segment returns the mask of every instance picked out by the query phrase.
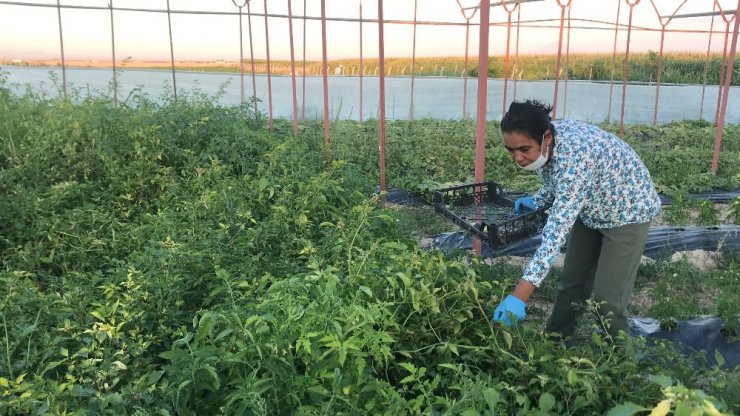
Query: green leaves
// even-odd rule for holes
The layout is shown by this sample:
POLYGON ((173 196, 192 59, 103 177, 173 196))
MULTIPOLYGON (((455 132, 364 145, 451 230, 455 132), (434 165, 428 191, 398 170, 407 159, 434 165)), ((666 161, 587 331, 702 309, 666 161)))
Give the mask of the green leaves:
POLYGON ((634 403, 628 402, 626 403, 620 404, 612 408, 607 414, 607 416, 632 416, 651 409, 636 404, 634 403))
POLYGON ((648 378, 650 381, 658 385, 662 388, 666 388, 671 387, 674 383, 673 379, 671 377, 663 375, 657 375, 651 374, 648 378))
MULTIPOLYGON (((402 210, 380 207, 372 194, 377 178, 377 133, 372 123, 334 123, 334 161, 324 159, 322 126, 306 120, 300 141, 293 140, 290 126, 279 121, 272 133, 241 108, 219 108, 203 98, 160 104, 143 101, 135 108, 112 109, 107 102, 92 98, 83 105, 0 95, 0 132, 13 131, 13 141, 0 140, 0 251, 3 260, 0 287, 0 414, 68 413, 79 408, 94 413, 135 414, 143 409, 153 414, 284 414, 297 411, 314 414, 603 414, 620 402, 652 407, 667 397, 645 374, 664 374, 687 383, 708 380, 727 390, 736 383, 720 369, 703 371, 680 363, 671 352, 643 352, 670 365, 635 359, 602 342, 568 349, 552 344, 536 325, 526 323, 512 331, 491 328, 490 311, 505 290, 519 277, 520 269, 488 265, 465 254, 452 256, 418 249, 418 231, 436 218, 428 217, 410 225, 402 210)), ((469 180, 473 150, 467 139, 475 129, 470 122, 419 121, 410 132, 406 123, 389 126, 389 181, 424 191, 439 183, 469 180)), ((490 173, 517 187, 536 187, 536 176, 523 176, 497 144, 497 125, 490 123, 490 173)), ((715 278, 726 283, 725 297, 733 294, 738 268, 730 264, 715 278)), ((723 298, 722 315, 732 317, 736 310, 732 297, 723 298)), ((691 405, 705 405, 698 393, 691 405)), ((687 405, 675 400, 676 411, 687 405)))
POLYGON ((547 392, 540 394, 538 403, 539 403, 538 407, 541 412, 549 412, 556 407, 556 401, 555 397, 551 394, 547 392))
POLYGON ((483 395, 489 409, 492 411, 496 410, 498 403, 502 400, 502 396, 496 389, 492 388, 487 388, 483 391, 483 395))

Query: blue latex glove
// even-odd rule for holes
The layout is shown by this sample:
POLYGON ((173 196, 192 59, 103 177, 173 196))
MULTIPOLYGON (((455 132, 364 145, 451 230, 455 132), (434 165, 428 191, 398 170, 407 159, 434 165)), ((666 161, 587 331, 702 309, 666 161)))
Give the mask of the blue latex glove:
POLYGON ((526 196, 527 197, 523 197, 519 198, 515 201, 514 212, 519 213, 521 209, 522 205, 523 206, 533 211, 536 207, 534 199, 532 197, 526 196))
POLYGON ((494 311, 492 319, 507 326, 510 326, 517 321, 522 320, 526 317, 526 303, 512 295, 508 295, 498 306, 494 311), (510 314, 513 315, 514 321, 511 320, 510 314))

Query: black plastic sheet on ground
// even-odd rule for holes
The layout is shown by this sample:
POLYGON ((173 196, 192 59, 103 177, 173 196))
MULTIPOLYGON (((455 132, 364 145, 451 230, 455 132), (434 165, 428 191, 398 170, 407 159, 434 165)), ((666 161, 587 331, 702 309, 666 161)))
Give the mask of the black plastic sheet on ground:
POLYGON ((702 353, 706 356, 707 363, 711 366, 717 365, 716 354, 719 353, 724 361, 722 367, 727 368, 734 368, 740 364, 740 342, 728 342, 722 319, 714 317, 707 317, 682 321, 678 321, 675 330, 661 330, 660 322, 653 318, 631 318, 629 322, 632 336, 643 336, 649 338, 665 339, 673 341, 681 352, 688 355, 702 353))
MULTIPOLYGON (((655 226, 649 230, 644 253, 647 257, 655 258, 679 251, 703 250, 718 251, 735 251, 740 249, 740 225, 722 225, 714 227, 691 226, 687 227, 655 226)), ((495 251, 483 243, 481 256, 486 257, 507 256, 528 256, 533 254, 541 243, 541 235, 536 235, 515 242, 495 251)), ((432 246, 443 251, 469 250, 473 247, 472 238, 461 231, 441 234, 432 237, 432 246)))
MULTIPOLYGON (((399 205, 414 206, 418 206, 425 205, 428 203, 422 197, 413 194, 401 189, 395 188, 387 190, 384 198, 385 202, 399 205)), ((375 193, 376 194, 380 193, 380 188, 376 186, 375 193)))
POLYGON ((672 227, 666 226, 652 227, 649 232, 644 253, 647 257, 655 258, 665 254, 680 251, 700 250, 723 251, 737 251, 740 247, 740 226, 736 225, 720 225, 722 226, 710 227, 693 226, 687 227, 672 227))
MULTIPOLYGON (((687 195, 687 200, 706 200, 715 203, 726 203, 732 201, 736 198, 740 197, 740 189, 737 189, 729 191, 719 191, 721 190, 691 194, 687 195)), ((661 203, 664 205, 669 205, 673 202, 671 196, 660 195, 661 203)))

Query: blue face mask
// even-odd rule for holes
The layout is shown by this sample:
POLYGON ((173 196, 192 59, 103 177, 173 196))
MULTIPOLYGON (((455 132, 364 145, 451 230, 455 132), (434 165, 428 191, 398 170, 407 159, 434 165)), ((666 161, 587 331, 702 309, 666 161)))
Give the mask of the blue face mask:
MULTIPOLYGON (((524 166, 518 165, 522 168, 528 171, 535 171, 540 169, 547 163, 548 159, 549 150, 549 146, 544 148, 544 155, 542 152, 537 159, 528 165, 524 166)), ((545 133, 543 134, 542 144, 544 144, 545 133)))

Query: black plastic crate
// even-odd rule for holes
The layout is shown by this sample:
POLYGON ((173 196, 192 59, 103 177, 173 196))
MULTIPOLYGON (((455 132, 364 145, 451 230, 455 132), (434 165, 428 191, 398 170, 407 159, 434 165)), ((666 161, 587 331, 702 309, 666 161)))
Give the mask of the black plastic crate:
POLYGON ((547 220, 546 207, 535 210, 530 210, 523 207, 517 215, 513 210, 515 201, 521 194, 505 194, 500 184, 493 181, 469 184, 435 190, 433 203, 436 211, 447 217, 467 231, 484 241, 494 250, 498 250, 514 242, 541 232, 547 220))

